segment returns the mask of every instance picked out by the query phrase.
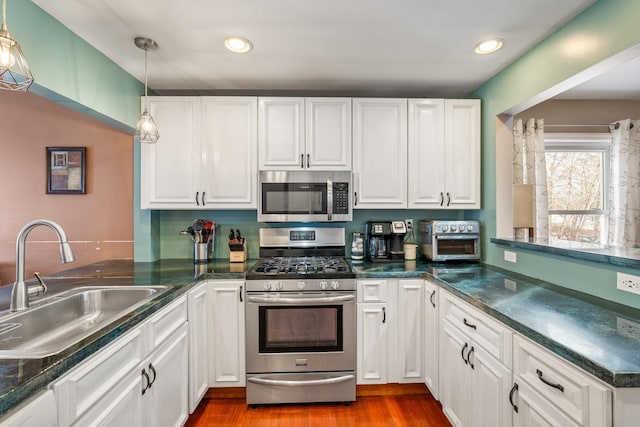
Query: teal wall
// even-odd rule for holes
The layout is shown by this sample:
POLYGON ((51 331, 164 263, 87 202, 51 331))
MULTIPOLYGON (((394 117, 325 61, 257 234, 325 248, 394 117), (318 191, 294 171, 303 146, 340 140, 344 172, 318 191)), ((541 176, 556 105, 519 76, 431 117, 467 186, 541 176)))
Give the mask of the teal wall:
MULTIPOLYGON (((255 209, 246 211, 157 211, 152 214, 157 216, 156 226, 160 229, 155 241, 161 243, 154 248, 157 258, 193 258, 193 247, 191 237, 179 233, 184 230, 196 219, 206 219, 214 221, 217 226, 216 237, 214 249, 214 258, 228 259, 229 251, 227 243, 230 229, 239 229, 249 245, 249 258, 257 258, 259 249, 258 236, 258 229, 264 227, 286 227, 292 224, 267 224, 257 222, 257 213, 255 209)), ((419 220, 432 218, 441 219, 462 219, 464 212, 458 210, 442 211, 414 210, 354 210, 353 221, 346 223, 333 223, 313 224, 317 226, 336 227, 345 227, 347 243, 352 232, 365 230, 365 222, 372 220, 398 220, 413 219, 416 228, 419 220)), ((349 256, 351 247, 347 247, 347 251, 349 256)), ((416 239, 418 234, 413 234, 416 239)))
POLYGON ((608 58, 640 43, 640 0, 599 0, 570 22, 476 90, 473 96, 482 98, 483 209, 478 216, 484 226, 484 244, 485 262, 494 265, 618 302, 640 308, 640 296, 618 291, 615 286, 615 270, 640 275, 640 271, 610 267, 601 264, 576 262, 567 258, 548 256, 525 250, 517 250, 517 264, 508 263, 503 260, 504 247, 490 243, 489 238, 496 235, 496 116, 519 105, 576 74, 608 58))
MULTIPOLYGON (((25 0, 8 0, 7 5, 7 28, 21 46, 24 54, 31 68, 35 81, 30 91, 103 121, 121 130, 133 132, 140 110, 140 98, 144 88, 142 84, 101 53, 95 49, 33 3, 25 0)), ((132 42, 132 49, 136 49, 132 42)))

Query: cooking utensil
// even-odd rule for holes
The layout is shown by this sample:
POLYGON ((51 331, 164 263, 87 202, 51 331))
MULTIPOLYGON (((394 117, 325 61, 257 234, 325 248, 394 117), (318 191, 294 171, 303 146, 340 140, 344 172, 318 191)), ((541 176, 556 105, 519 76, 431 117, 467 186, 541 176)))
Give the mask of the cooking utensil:
POLYGON ((236 237, 233 229, 230 229, 229 240, 232 241, 236 240, 236 237))

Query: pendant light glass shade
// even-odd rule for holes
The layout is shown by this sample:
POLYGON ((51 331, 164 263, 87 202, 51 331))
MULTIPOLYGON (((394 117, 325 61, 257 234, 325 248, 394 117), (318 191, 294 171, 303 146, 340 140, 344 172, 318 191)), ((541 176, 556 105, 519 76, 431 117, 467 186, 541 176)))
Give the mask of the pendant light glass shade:
POLYGON ((145 107, 143 112, 140 116, 134 133, 134 141, 140 143, 155 144, 159 138, 159 133, 154 120, 148 111, 147 82, 147 56, 148 50, 155 50, 158 46, 156 42, 151 39, 143 37, 137 37, 133 40, 136 46, 145 51, 145 90, 144 97, 145 107))
POLYGON ((14 39, 7 29, 6 22, 6 0, 3 0, 2 9, 2 25, 0 29, 0 89, 15 91, 26 91, 30 86, 34 80, 27 62, 18 43, 14 39))

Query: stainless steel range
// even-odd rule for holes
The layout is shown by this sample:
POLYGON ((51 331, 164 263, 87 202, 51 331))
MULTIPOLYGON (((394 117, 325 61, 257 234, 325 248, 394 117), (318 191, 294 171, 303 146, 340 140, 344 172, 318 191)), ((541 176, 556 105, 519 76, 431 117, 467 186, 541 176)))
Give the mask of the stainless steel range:
POLYGON ((355 274, 345 260, 345 228, 302 228, 260 228, 260 260, 247 272, 246 293, 246 355, 247 383, 246 394, 247 404, 354 401, 356 386, 356 297, 355 274))

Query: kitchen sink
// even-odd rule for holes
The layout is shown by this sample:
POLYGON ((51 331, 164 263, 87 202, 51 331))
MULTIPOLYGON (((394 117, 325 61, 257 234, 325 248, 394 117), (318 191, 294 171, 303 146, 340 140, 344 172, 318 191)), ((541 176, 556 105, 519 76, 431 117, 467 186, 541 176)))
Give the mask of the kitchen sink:
POLYGON ((40 358, 56 354, 85 338, 140 306, 167 291, 170 287, 164 286, 87 286, 74 289, 42 299, 25 311, 0 316, 0 358, 40 358))

